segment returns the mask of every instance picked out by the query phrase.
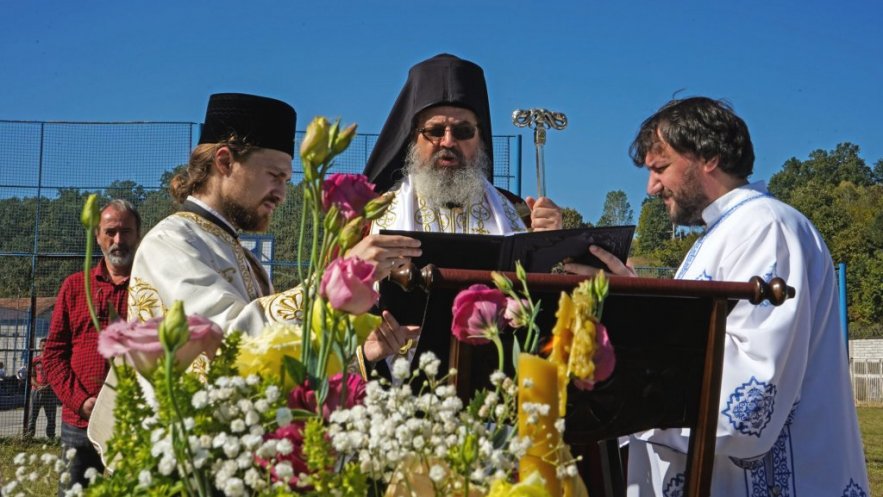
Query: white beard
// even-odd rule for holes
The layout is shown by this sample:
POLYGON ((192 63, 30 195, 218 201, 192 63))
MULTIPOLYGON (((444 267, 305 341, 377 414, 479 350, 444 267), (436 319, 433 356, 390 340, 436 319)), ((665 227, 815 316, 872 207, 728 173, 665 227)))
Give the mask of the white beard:
POLYGON ((445 153, 442 149, 425 161, 421 161, 413 144, 413 142, 409 148, 405 163, 405 173, 409 175, 419 197, 424 200, 432 207, 438 207, 454 205, 465 206, 481 202, 484 194, 484 188, 489 162, 487 155, 483 147, 478 148, 475 155, 471 161, 464 161, 458 150, 452 150, 461 159, 463 166, 455 168, 439 167, 435 165, 438 155, 445 153))

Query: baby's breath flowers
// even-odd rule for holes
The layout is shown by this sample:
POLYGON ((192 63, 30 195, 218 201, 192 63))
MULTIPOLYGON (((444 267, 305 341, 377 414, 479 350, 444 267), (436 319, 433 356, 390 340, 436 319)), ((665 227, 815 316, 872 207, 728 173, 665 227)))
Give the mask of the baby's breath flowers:
MULTIPOLYGON (((0 486, 0 495, 7 497, 25 497, 38 496, 42 497, 41 490, 47 487, 54 489, 60 481, 66 484, 70 481, 69 467, 66 461, 73 458, 76 449, 69 449, 66 458, 59 456, 57 447, 53 448, 45 445, 41 447, 42 453, 30 452, 19 452, 13 458, 13 464, 16 468, 14 476, 0 486)), ((76 484, 62 494, 66 497, 78 497, 82 495, 83 488, 78 484, 76 484)), ((87 470, 86 476, 91 480, 98 474, 91 468, 91 472, 87 470)))
POLYGON ((330 417, 327 433, 334 450, 356 463, 364 474, 377 483, 391 483, 393 496, 397 487, 425 486, 433 491, 430 495, 462 494, 471 488, 486 493, 494 479, 511 477, 526 446, 513 432, 515 383, 502 373, 495 373, 492 379, 496 391, 479 393, 468 406, 461 401, 446 377, 438 378, 439 361, 430 351, 418 357, 418 369, 411 372, 406 359, 398 359, 393 366, 394 377, 403 383, 394 386, 379 378, 368 383, 363 404, 333 412, 330 417), (421 385, 413 385, 422 371, 425 380, 421 385))

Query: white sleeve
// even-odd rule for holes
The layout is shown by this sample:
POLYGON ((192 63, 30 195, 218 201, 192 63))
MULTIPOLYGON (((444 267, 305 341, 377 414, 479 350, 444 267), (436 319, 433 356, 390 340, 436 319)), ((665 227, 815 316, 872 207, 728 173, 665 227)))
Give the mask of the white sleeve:
POLYGON ((129 297, 129 320, 144 320, 161 315, 177 300, 184 301, 186 314, 198 314, 210 319, 227 331, 240 330, 253 334, 259 333, 267 322, 295 320, 300 317, 302 298, 300 286, 266 297, 250 299, 241 282, 243 276, 237 266, 197 237, 189 238, 162 235, 146 237, 137 251, 130 282, 129 297))
MULTIPOLYGON (((796 289, 796 296, 777 308, 767 302, 757 305, 744 301, 739 302, 728 316, 724 352, 724 362, 715 453, 740 459, 752 459, 768 452, 780 434, 798 398, 807 364, 811 330, 811 291, 803 247, 797 235, 779 222, 765 224, 752 232, 741 232, 737 235, 744 241, 725 253, 715 271, 715 280, 746 282, 753 276, 760 276, 768 281, 777 275, 796 289)), ((654 430, 650 436, 641 438, 686 452, 688 430, 654 430)))

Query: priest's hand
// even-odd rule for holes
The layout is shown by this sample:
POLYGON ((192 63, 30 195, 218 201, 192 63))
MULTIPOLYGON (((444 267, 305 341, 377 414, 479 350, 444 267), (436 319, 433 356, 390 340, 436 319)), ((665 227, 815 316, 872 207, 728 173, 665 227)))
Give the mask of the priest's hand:
MULTIPOLYGON (((619 260, 616 256, 600 247, 595 245, 590 245, 589 252, 603 262, 608 268, 610 273, 619 276, 623 276, 636 277, 637 275, 633 268, 619 260)), ((570 262, 566 262, 563 267, 566 272, 589 276, 594 276, 601 269, 586 265, 570 262)))
POLYGON ((349 250, 347 256, 359 258, 375 265, 376 269, 374 277, 376 282, 386 278, 392 271, 408 263, 411 257, 419 257, 422 253, 420 248, 421 241, 406 236, 373 234, 366 237, 349 250))
POLYGON ((547 197, 539 197, 537 200, 529 196, 524 199, 531 211, 531 226, 532 230, 537 231, 558 230, 562 228, 563 224, 563 218, 561 208, 556 205, 552 200, 547 197))
POLYGON ((364 357, 367 361, 376 362, 394 354, 405 355, 415 346, 421 331, 420 327, 416 325, 400 325, 389 311, 384 310, 382 314, 383 321, 380 327, 370 333, 363 344, 364 357))

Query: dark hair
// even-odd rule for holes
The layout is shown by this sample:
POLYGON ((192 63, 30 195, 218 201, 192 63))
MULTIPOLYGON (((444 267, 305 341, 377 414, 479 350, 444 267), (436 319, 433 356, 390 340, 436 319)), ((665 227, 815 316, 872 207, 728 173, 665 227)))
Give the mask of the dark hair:
POLYGON ((651 150, 652 146, 659 141, 658 131, 664 141, 680 154, 691 155, 706 161, 718 157, 718 165, 724 172, 742 178, 746 178, 753 173, 754 155, 753 147, 747 126, 743 120, 734 113, 730 105, 724 101, 701 97, 693 97, 685 99, 670 101, 643 122, 629 150, 629 154, 636 166, 643 167, 647 153, 651 150))
POLYGON ((173 177, 170 183, 170 193, 174 200, 181 205, 190 194, 201 192, 208 178, 217 151, 222 147, 226 146, 230 151, 234 161, 244 161, 257 148, 234 136, 232 136, 226 140, 218 143, 207 143, 197 145, 192 152, 186 169, 173 177))
POLYGON ((101 210, 101 214, 107 209, 112 207, 118 211, 130 213, 135 219, 137 232, 140 238, 142 221, 140 214, 135 207, 130 201, 123 199, 111 199, 101 210))

